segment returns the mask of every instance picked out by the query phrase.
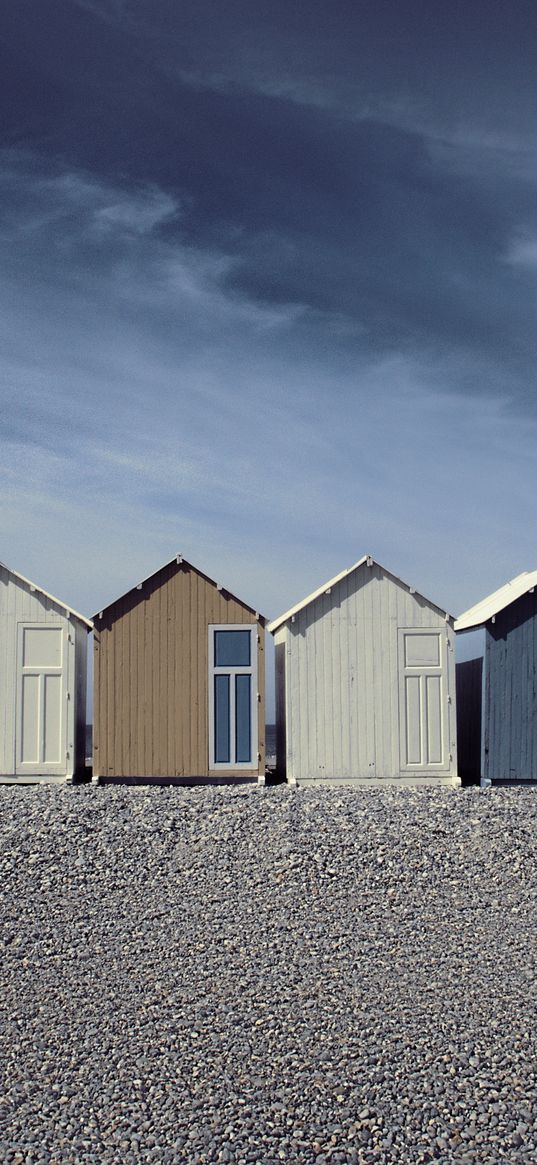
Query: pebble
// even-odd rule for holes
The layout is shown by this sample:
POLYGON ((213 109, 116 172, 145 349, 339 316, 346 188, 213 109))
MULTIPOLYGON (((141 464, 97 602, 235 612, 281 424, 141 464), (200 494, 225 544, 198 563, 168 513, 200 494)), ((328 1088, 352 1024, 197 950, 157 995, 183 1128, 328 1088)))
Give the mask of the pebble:
POLYGON ((0 788, 0 924, 5 943, 0 966, 0 1160, 23 1165, 181 1165, 353 1165, 400 1165, 400 1161, 526 1165, 537 1161, 534 1133, 537 1113, 535 972, 537 791, 530 789, 329 789, 54 787, 0 788))

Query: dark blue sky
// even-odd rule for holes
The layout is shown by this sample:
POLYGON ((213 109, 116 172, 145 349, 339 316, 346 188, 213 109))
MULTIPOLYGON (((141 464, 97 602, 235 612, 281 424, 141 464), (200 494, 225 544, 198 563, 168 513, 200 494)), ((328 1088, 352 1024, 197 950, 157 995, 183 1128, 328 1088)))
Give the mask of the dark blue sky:
POLYGON ((533 507, 536 467, 537 405, 535 374, 537 262, 536 11, 533 3, 278 3, 172 0, 20 0, 2 5, 0 77, 3 117, 0 187, 0 291, 3 307, 2 432, 2 558, 90 612, 179 550, 272 616, 367 551, 456 613, 536 560, 533 507))

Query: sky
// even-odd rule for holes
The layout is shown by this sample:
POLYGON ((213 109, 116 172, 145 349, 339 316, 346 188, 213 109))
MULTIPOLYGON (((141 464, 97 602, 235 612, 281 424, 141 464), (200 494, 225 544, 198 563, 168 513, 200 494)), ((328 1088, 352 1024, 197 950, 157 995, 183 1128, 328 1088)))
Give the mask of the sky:
POLYGON ((0 62, 2 125, 0 185, 0 559, 89 616, 179 553, 271 618, 368 553, 455 616, 524 569, 536 569, 537 395, 535 385, 537 318, 537 11, 533 2, 408 0, 68 0, 2 0, 0 62))

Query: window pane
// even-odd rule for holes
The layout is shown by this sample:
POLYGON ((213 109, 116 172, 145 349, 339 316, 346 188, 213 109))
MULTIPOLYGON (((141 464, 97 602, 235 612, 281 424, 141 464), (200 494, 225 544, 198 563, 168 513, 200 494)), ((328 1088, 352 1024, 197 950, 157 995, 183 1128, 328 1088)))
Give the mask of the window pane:
POLYGON ((236 763, 246 763, 251 762, 251 677, 247 675, 237 675, 235 679, 236 684, 235 699, 236 743, 236 763))
POLYGON ((230 759, 230 706, 229 677, 225 675, 217 675, 213 678, 215 683, 214 694, 214 709, 215 763, 229 763, 230 759))
POLYGON ((215 631, 215 667, 225 666, 238 667, 250 666, 250 650, 251 634, 250 630, 215 631))

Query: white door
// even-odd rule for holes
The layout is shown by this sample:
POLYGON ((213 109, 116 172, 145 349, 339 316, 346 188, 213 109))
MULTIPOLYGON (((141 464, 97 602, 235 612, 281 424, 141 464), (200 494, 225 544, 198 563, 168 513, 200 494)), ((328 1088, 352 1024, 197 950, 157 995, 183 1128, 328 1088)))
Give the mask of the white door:
POLYGON ((450 763, 448 744, 448 696, 446 680, 447 670, 447 641, 446 632, 438 629, 399 629, 400 717, 400 749, 401 771, 431 773, 449 769, 450 763))
POLYGON ((60 621, 54 624, 18 624, 18 667, 16 745, 16 775, 64 775, 67 770, 67 720, 66 711, 67 689, 67 627, 60 621))

